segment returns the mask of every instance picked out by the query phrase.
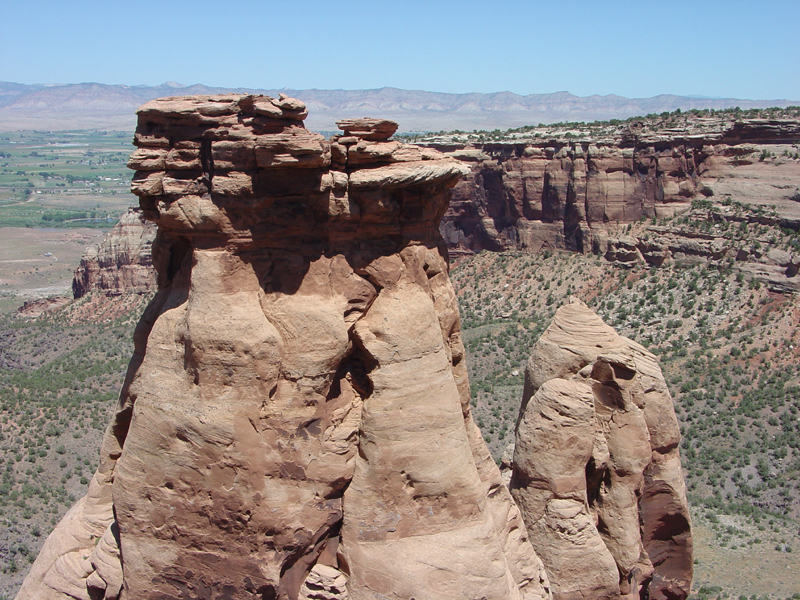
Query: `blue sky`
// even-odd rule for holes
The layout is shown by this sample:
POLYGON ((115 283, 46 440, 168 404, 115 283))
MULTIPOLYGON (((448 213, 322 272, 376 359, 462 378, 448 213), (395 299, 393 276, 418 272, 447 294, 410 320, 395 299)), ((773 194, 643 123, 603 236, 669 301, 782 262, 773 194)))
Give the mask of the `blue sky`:
POLYGON ((57 83, 96 82, 153 85, 169 81, 230 87, 360 89, 388 86, 455 93, 509 91, 523 94, 568 91, 578 95, 615 94, 631 97, 647 97, 663 93, 756 99, 800 99, 800 0, 740 1, 555 1, 442 1, 366 2, 193 0, 24 1, 3 0, 0 16, 0 80, 27 83, 57 83))

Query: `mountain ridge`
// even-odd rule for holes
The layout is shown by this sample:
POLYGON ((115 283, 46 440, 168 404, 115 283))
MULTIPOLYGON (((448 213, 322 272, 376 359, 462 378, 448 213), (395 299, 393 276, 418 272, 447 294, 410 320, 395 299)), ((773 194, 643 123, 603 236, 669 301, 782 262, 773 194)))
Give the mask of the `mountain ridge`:
POLYGON ((71 84, 24 84, 0 81, 0 131, 23 129, 66 129, 91 128, 133 130, 135 122, 134 110, 149 100, 164 96, 236 93, 252 93, 276 96, 281 93, 303 100, 311 111, 306 126, 317 131, 336 131, 335 121, 344 117, 378 116, 399 121, 405 131, 467 130, 505 128, 560 121, 585 121, 617 119, 678 109, 707 108, 719 109, 737 106, 747 108, 786 107, 800 102, 786 99, 756 100, 729 98, 702 98, 663 94, 648 98, 628 98, 614 94, 577 96, 567 91, 522 95, 507 91, 488 93, 475 92, 459 94, 387 87, 360 90, 224 88, 200 84, 184 85, 168 82, 156 86, 113 84, 90 82, 71 84))

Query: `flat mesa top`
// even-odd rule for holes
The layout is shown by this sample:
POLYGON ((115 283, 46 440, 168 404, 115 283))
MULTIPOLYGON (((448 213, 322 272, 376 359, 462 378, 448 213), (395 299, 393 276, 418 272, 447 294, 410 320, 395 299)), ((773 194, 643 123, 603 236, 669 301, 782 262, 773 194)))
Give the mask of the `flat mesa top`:
POLYGON ((225 94, 219 95, 165 97, 152 100, 143 105, 136 111, 140 119, 155 116, 184 118, 194 115, 213 118, 243 114, 253 116, 257 115, 279 119, 304 120, 308 114, 305 104, 301 101, 281 94, 277 99, 269 96, 246 94, 225 94))

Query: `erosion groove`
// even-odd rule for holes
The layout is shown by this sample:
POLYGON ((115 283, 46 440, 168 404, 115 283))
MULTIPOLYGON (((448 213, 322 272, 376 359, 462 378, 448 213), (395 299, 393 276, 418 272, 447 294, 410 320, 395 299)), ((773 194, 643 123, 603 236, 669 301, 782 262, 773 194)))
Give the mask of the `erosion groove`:
POLYGON ((626 123, 567 124, 498 132, 490 142, 481 135, 452 134, 426 137, 421 141, 469 164, 471 172, 454 188, 453 199, 440 227, 452 253, 512 250, 531 252, 560 249, 601 255, 613 262, 659 266, 670 262, 732 259, 767 284, 800 290, 796 259, 788 255, 767 257, 767 250, 741 246, 737 229, 759 225, 792 231, 800 230, 800 123, 797 110, 775 110, 758 117, 747 117, 735 112, 713 114, 669 114, 631 119, 626 123), (709 225, 700 232, 666 224, 694 206, 710 208, 709 225))
MULTIPOLYGON (((74 304, 27 308, 28 328, 48 332, 59 323, 110 309, 108 294, 129 307, 140 305, 131 296, 158 289, 136 332, 136 347, 94 479, 62 459, 62 505, 89 484, 89 491, 47 541, 22 592, 40 597, 148 597, 134 591, 155 580, 154 597, 201 597, 208 593, 280 598, 469 597, 638 597, 685 597, 689 590, 694 540, 696 590, 784 594, 796 588, 791 569, 797 507, 797 302, 796 123, 780 114, 732 119, 661 115, 675 126, 650 129, 647 119, 609 127, 617 134, 580 139, 581 124, 568 124, 548 139, 481 140, 427 139, 421 148, 390 139, 397 125, 377 119, 341 120, 343 134, 327 140, 303 128, 304 106, 291 98, 222 96, 156 101, 142 108, 131 165, 150 235, 121 224, 82 266, 88 292, 74 304), (554 310, 574 295, 584 299, 602 318, 648 349, 604 329, 602 349, 589 356, 567 337, 557 338, 562 358, 540 356, 554 310), (681 448, 692 511, 689 515, 679 466, 681 448), (444 238, 457 259, 451 287, 444 238), (513 478, 514 504, 494 460, 513 478), (744 560, 755 553, 768 583, 744 560), (522 376, 531 347, 539 365, 522 376), (67 531, 80 541, 69 548, 59 542, 67 531), (220 573, 215 560, 229 561, 236 569, 220 573)), ((44 424, 61 397, 64 365, 48 366, 57 350, 20 327, 3 332, 0 360, 17 395, 4 405, 44 424), (37 416, 24 409, 41 387, 37 416), (36 369, 59 375, 42 388, 36 369), (43 349, 41 357, 26 359, 26 343, 43 349)), ((22 425, 4 426, 41 451, 26 457, 44 481, 24 484, 20 451, 7 464, 3 482, 16 493, 6 513, 37 521, 36 535, 18 534, 28 544, 41 545, 38 512, 48 493, 50 433, 39 443, 22 425)), ((13 573, 35 554, 21 542, 0 549, 13 573)), ((112 377, 85 380, 105 392, 112 377)), ((82 362, 103 355, 79 346, 82 362)))
POLYGON ((689 513, 678 448, 680 432, 669 391, 654 356, 637 343, 620 336, 577 298, 573 298, 557 310, 553 321, 534 346, 526 367, 523 405, 518 422, 510 488, 521 509, 530 536, 549 573, 554 598, 615 598, 622 597, 687 598, 692 577, 692 542, 689 513))

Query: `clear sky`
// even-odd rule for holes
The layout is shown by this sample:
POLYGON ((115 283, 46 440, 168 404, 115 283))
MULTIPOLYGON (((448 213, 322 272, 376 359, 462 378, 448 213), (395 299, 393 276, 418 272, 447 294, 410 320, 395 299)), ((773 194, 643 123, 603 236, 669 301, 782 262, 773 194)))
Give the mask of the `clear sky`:
POLYGON ((343 1, 129 0, 3 0, 0 4, 0 80, 27 83, 64 83, 93 82, 153 85, 169 81, 227 87, 357 89, 392 87, 456 93, 510 91, 522 94, 568 91, 578 95, 615 94, 631 97, 647 97, 664 93, 750 99, 800 99, 800 0, 537 1, 343 1))

